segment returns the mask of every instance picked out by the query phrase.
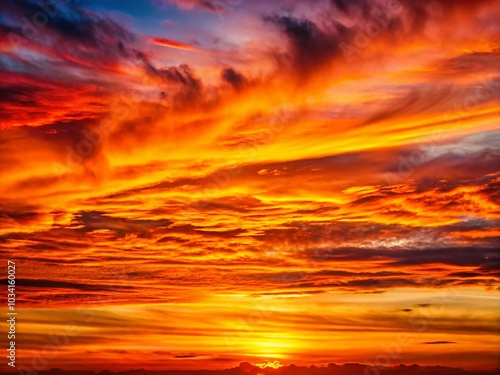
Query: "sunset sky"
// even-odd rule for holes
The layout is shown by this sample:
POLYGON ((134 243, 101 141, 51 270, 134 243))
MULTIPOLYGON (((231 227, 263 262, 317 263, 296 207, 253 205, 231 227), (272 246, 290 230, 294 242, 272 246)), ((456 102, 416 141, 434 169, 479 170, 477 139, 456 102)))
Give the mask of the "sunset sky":
MULTIPOLYGON (((0 0, 0 248, 3 260, 16 261, 18 310, 17 365, 38 371, 52 368, 101 370, 154 369, 226 369, 245 361, 256 364, 267 361, 303 365, 353 362, 394 365, 401 363, 485 368, 500 367, 500 281, 500 1, 480 0, 128 0, 0 0)), ((1 342, 6 345, 4 322, 1 342)))

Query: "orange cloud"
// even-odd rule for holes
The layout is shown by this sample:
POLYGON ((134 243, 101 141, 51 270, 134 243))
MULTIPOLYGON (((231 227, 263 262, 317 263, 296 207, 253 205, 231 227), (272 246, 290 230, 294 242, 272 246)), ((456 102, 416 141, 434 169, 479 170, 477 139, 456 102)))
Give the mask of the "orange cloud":
POLYGON ((189 50, 193 51, 196 49, 190 45, 180 42, 165 38, 158 38, 152 37, 148 39, 151 43, 162 46, 172 48, 184 50, 189 50))

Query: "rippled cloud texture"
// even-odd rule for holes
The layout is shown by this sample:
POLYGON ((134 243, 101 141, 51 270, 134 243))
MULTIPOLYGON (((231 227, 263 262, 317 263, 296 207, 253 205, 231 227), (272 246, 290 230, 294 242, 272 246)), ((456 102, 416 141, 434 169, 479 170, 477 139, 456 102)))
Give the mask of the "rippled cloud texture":
POLYGON ((0 243, 3 259, 16 260, 19 292, 19 362, 38 371, 53 368, 98 370, 231 368, 243 361, 320 364, 352 362, 395 365, 401 363, 488 369, 499 366, 499 309, 500 65, 500 2, 483 0, 368 0, 266 1, 262 0, 66 1, 4 0, 0 12, 0 197, 0 243), (46 344, 57 349, 50 357, 41 354, 46 344), (70 336, 64 333, 69 321, 75 329, 70 336))

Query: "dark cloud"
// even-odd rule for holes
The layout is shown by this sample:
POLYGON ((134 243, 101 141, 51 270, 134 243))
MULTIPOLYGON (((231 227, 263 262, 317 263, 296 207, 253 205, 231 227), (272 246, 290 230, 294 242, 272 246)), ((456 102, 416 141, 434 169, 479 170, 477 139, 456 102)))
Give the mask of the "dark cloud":
MULTIPOLYGON (((202 98, 203 90, 202 81, 197 76, 193 69, 188 64, 182 64, 178 66, 160 67, 162 68, 155 67, 149 60, 149 59, 143 56, 142 59, 143 66, 147 74, 152 77, 159 80, 176 90, 174 98, 177 103, 186 103, 192 106, 197 101, 202 98)), ((168 97, 166 93, 164 97, 168 97)))
MULTIPOLYGON (((281 274, 283 280, 289 283, 288 288, 298 288, 302 289, 317 288, 323 288, 348 291, 370 291, 374 290, 378 291, 382 291, 386 289, 410 287, 428 287, 433 285, 433 283, 423 283, 416 280, 402 279, 366 279, 343 281, 335 281, 327 282, 324 280, 313 280, 309 282, 294 283, 297 279, 292 276, 287 276, 285 279, 281 274)), ((298 275, 302 277, 307 275, 298 275)))
POLYGON ((15 103, 22 107, 42 107, 43 105, 39 100, 38 94, 44 94, 44 90, 40 87, 19 84, 3 85, 2 83, 2 89, 0 92, 0 103, 1 107, 5 112, 1 113, 2 117, 8 116, 10 111, 5 111, 7 103, 15 103))
POLYGON ((320 29, 312 20, 305 18, 297 18, 290 16, 275 15, 263 17, 265 21, 277 27, 284 35, 288 44, 288 55, 286 58, 292 69, 300 73, 302 77, 310 74, 316 69, 323 66, 327 63, 334 57, 341 53, 340 43, 347 34, 347 28, 339 23, 334 23, 331 31, 327 32, 320 29))
POLYGON ((340 284, 347 287, 366 288, 383 288, 402 287, 419 286, 419 283, 416 281, 405 279, 392 278, 394 279, 372 279, 352 280, 342 284, 340 284))
POLYGON ((423 342, 420 344, 432 345, 449 344, 455 344, 458 342, 446 341, 433 341, 429 342, 423 342))
MULTIPOLYGON (((441 264, 474 268, 477 272, 477 267, 484 271, 491 270, 497 270, 500 257, 493 248, 486 248, 470 246, 458 247, 427 248, 423 249, 407 248, 402 251, 401 249, 365 248, 361 249, 346 247, 332 248, 315 248, 313 244, 310 248, 301 250, 297 249, 296 255, 315 262, 330 262, 328 261, 340 262, 384 260, 388 266, 415 266, 441 264)), ((462 276, 454 275, 449 279, 428 279, 425 284, 443 285, 457 281, 456 277, 464 277, 462 276)), ((298 233, 291 237, 304 244, 308 243, 307 238, 302 234, 298 233)), ((330 234, 330 237, 320 237, 319 242, 326 241, 335 241, 335 237, 330 234)), ((377 283, 378 281, 365 280, 360 282, 368 284, 377 283)), ((405 283, 405 279, 400 282, 405 283)), ((487 276, 486 273, 481 276, 487 276)), ((287 238, 286 234, 283 238, 287 238)))
POLYGON ((0 227, 4 226, 8 226, 11 221, 21 225, 27 225, 31 223, 35 222, 39 219, 45 215, 40 212, 40 208, 36 206, 22 205, 16 205, 4 203, 0 203, 0 227))
MULTIPOLYGON (((132 286, 125 286, 90 284, 86 284, 69 282, 61 280, 33 279, 28 279, 16 278, 16 285, 22 287, 28 287, 50 289, 72 289, 84 291, 98 291, 105 292, 103 291, 117 292, 130 290, 135 288, 132 286)), ((0 282, 6 285, 7 283, 7 279, 0 280, 0 282)))
POLYGON ((119 218, 108 216, 102 212, 94 211, 84 211, 75 215, 75 222, 83 225, 85 231, 92 231, 96 230, 107 229, 123 235, 134 233, 144 233, 152 229, 164 227, 168 227, 172 222, 168 220, 133 219, 119 218))
POLYGON ((467 278, 474 277, 483 276, 483 274, 476 272, 453 272, 455 273, 451 273, 447 276, 456 277, 460 277, 467 278))
POLYGON ((185 87, 192 89, 199 89, 201 86, 201 81, 196 77, 194 72, 191 67, 185 64, 178 66, 179 67, 172 66, 164 68, 156 68, 150 64, 146 63, 145 67, 148 74, 152 76, 160 78, 167 81, 167 82, 180 84, 185 87))
MULTIPOLYGON (((497 369, 485 370, 465 370, 461 368, 455 368, 435 365, 433 366, 422 366, 415 364, 409 365, 401 364, 393 366, 373 366, 361 363, 348 363, 340 364, 330 363, 325 366, 297 366, 294 364, 275 369, 269 367, 261 368, 248 362, 242 362, 238 367, 216 370, 173 370, 151 371, 142 369, 121 371, 114 372, 106 370, 99 373, 90 371, 72 371, 59 369, 55 369, 40 371, 40 375, 80 375, 83 373, 87 375, 162 375, 239 375, 243 374, 256 375, 260 374, 269 375, 277 374, 288 375, 364 375, 371 373, 385 375, 492 375, 498 374, 497 369)), ((218 362, 222 360, 226 361, 236 361, 229 358, 214 357, 211 361, 218 362)), ((187 357, 180 355, 173 358, 185 358, 187 357)), ((170 353, 162 351, 161 354, 168 354, 170 353)), ((92 351, 89 353, 96 353, 92 351)))
POLYGON ((188 243, 189 241, 190 240, 179 238, 181 237, 165 236, 157 240, 157 243, 163 243, 167 242, 172 243, 180 243, 178 244, 188 243))
POLYGON ((62 125, 72 121, 80 121, 94 119, 104 112, 102 105, 96 102, 92 103, 87 102, 77 95, 77 91, 82 90, 95 93, 98 100, 99 96, 96 87, 92 88, 82 83, 74 82, 66 82, 64 74, 58 75, 52 75, 53 67, 47 68, 46 77, 36 77, 42 73, 35 69, 27 73, 11 73, 6 66, 3 73, 10 78, 0 83, 0 118, 7 124, 14 124, 18 126, 29 125, 46 126, 44 133, 49 134, 62 125), (84 108, 78 108, 77 103, 84 106, 84 108))
MULTIPOLYGON (((304 77, 315 71, 338 64, 343 67, 351 63, 351 59, 356 58, 359 62, 363 62, 363 55, 370 59, 370 42, 375 39, 384 45, 386 55, 396 51, 398 46, 420 39, 428 40, 429 27, 434 28, 433 33, 439 34, 447 31, 448 24, 452 23, 457 19, 463 20, 464 15, 471 21, 471 15, 480 11, 481 7, 491 4, 491 0, 472 2, 459 1, 451 3, 447 0, 435 0, 427 2, 409 1, 382 2, 363 0, 331 0, 326 8, 322 9, 323 17, 307 18, 302 15, 276 14, 263 16, 265 21, 278 27, 287 43, 287 51, 284 55, 276 54, 278 62, 278 69, 288 66, 294 73, 298 73, 303 84, 304 77)), ((458 70, 469 61, 459 61, 454 64, 459 65, 458 70)), ((495 70, 494 66, 489 63, 488 70, 495 70)), ((349 69, 357 68, 351 65, 349 69)))
POLYGON ((230 84, 233 88, 238 89, 242 88, 246 81, 245 77, 243 75, 232 68, 224 68, 221 73, 221 77, 226 83, 230 84))
MULTIPOLYGON (((500 205, 500 181, 497 179, 492 179, 487 185, 480 190, 480 193, 493 203, 497 205, 500 205)), ((498 166, 498 159, 496 159, 497 164, 498 166)))
POLYGON ((325 270, 313 273, 313 275, 323 276, 349 276, 364 277, 369 276, 384 277, 403 276, 408 274, 404 272, 383 271, 373 272, 352 272, 340 270, 325 270))
POLYGON ((347 15, 354 15, 360 12, 365 17, 369 16, 370 11, 373 7, 373 3, 371 6, 368 0, 331 0, 332 4, 341 12, 347 15))
POLYGON ((447 76, 451 74, 456 75, 472 74, 475 72, 479 72, 483 73, 489 72, 492 74, 498 73, 500 68, 493 62, 500 59, 500 52, 497 51, 493 52, 484 52, 468 53, 445 60, 438 66, 440 75, 447 76))
POLYGON ((420 265, 437 263, 461 266, 479 266, 491 263, 496 262, 500 259, 500 255, 496 253, 493 249, 476 247, 457 247, 455 248, 446 248, 421 250, 417 249, 408 249, 408 252, 404 251, 397 254, 392 262, 396 265, 420 265))
POLYGON ((441 104, 446 104, 458 100, 456 92, 452 89, 451 84, 448 86, 439 86, 421 87, 415 88, 411 91, 393 100, 382 110, 364 120, 362 124, 364 125, 382 122, 405 115, 413 114, 414 115, 424 113, 430 109, 438 107, 441 104))

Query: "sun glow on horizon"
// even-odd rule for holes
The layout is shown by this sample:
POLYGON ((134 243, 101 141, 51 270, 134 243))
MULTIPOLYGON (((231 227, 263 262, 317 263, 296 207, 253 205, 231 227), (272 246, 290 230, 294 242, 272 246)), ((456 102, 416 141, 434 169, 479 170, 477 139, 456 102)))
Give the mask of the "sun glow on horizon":
POLYGON ((278 361, 265 361, 265 362, 257 364, 252 364, 260 368, 272 368, 277 369, 284 366, 278 361))

